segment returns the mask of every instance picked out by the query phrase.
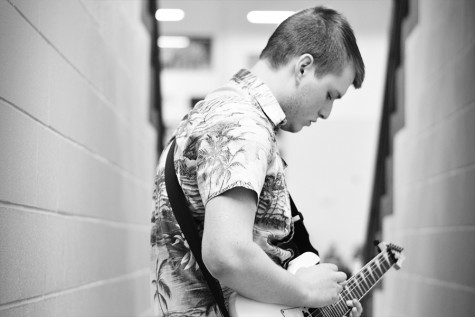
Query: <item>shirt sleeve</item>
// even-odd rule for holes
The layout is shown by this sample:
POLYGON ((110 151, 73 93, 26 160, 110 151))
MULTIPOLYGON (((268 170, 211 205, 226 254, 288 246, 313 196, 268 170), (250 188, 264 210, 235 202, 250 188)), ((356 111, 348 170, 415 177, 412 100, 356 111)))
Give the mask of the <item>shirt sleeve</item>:
POLYGON ((254 191, 259 196, 264 183, 273 144, 269 129, 269 123, 264 115, 254 108, 238 107, 232 112, 223 111, 221 116, 214 114, 205 134, 199 144, 197 162, 197 180, 200 193, 204 206, 211 199, 230 189, 237 187, 243 187, 254 191))

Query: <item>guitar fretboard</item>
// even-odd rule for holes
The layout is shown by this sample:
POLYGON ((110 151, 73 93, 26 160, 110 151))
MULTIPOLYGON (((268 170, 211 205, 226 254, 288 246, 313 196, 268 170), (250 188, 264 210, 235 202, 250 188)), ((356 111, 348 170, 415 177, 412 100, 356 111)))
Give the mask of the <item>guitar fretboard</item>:
POLYGON ((319 311, 326 317, 340 317, 346 315, 350 310, 346 303, 349 300, 356 299, 360 300, 372 289, 383 276, 392 266, 393 264, 387 251, 385 250, 379 254, 368 263, 357 273, 349 279, 347 285, 341 294, 341 298, 337 303, 325 307, 319 311))

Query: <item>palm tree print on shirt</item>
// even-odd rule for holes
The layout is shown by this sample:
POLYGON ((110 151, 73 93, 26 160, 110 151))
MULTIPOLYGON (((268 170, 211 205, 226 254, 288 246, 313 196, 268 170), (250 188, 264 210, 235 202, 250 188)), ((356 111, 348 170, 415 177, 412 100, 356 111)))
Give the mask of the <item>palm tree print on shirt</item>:
POLYGON ((156 278, 152 280, 152 285, 156 287, 154 298, 154 300, 158 301, 162 314, 165 315, 165 310, 168 310, 168 305, 165 296, 169 298, 171 297, 171 292, 169 287, 166 283, 164 279, 162 278, 162 274, 164 266, 168 264, 167 259, 163 260, 159 266, 159 260, 157 257, 156 266, 156 278))
POLYGON ((282 203, 287 200, 283 199, 287 193, 283 173, 279 173, 275 175, 267 175, 261 194, 256 222, 260 224, 269 227, 281 230, 285 228, 285 212, 286 206, 282 203))
POLYGON ((244 152, 243 148, 244 146, 239 147, 233 154, 230 149, 230 144, 234 144, 238 141, 245 141, 244 135, 233 135, 229 132, 240 126, 239 122, 232 124, 222 124, 216 127, 216 134, 207 134, 205 138, 202 142, 206 143, 207 147, 201 147, 198 153, 198 160, 197 165, 198 169, 205 167, 207 170, 201 174, 203 182, 209 182, 207 200, 211 198, 211 190, 221 183, 221 185, 217 193, 222 192, 224 184, 231 178, 231 171, 233 168, 240 167, 244 168, 244 165, 236 158, 239 154, 244 152), (214 187, 212 183, 213 177, 215 180, 214 187))

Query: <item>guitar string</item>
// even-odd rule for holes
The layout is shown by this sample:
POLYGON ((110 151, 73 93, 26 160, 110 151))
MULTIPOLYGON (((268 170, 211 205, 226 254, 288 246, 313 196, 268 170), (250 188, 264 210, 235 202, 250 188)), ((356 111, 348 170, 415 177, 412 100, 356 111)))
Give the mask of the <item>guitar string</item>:
MULTIPOLYGON (((343 290, 351 295, 351 291, 355 290, 358 286, 358 277, 362 275, 363 281, 367 280, 370 275, 375 282, 369 287, 360 298, 362 298, 377 284, 384 274, 384 272, 379 278, 374 278, 371 272, 365 273, 365 268, 370 267, 372 270, 379 266, 375 263, 381 260, 387 252, 387 249, 379 254, 374 258, 349 280, 349 282, 356 281, 353 288, 343 290)), ((321 314, 324 312, 331 315, 331 316, 335 316, 333 312, 337 311, 338 314, 342 313, 340 303, 347 300, 340 299, 335 303, 331 305, 327 306, 323 308, 321 314)), ((343 309, 343 315, 349 310, 347 309, 343 309)), ((391 266, 386 270, 390 269, 391 266)), ((318 314, 315 316, 319 316, 318 314)), ((339 315, 335 315, 338 317, 339 315)))
MULTIPOLYGON (((384 271, 380 277, 376 278, 370 272, 366 273, 364 269, 368 267, 372 269, 379 268, 379 265, 375 262, 380 262, 383 258, 385 261, 384 255, 388 253, 386 249, 376 256, 349 279, 348 283, 355 282, 353 287, 344 289, 342 293, 345 292, 349 294, 359 286, 358 281, 358 276, 362 276, 362 281, 366 281, 370 275, 375 282, 364 292, 364 294, 359 298, 363 298, 379 281, 385 273, 384 271)), ((313 317, 323 317, 324 312, 330 314, 327 316, 336 316, 331 312, 337 310, 339 315, 341 313, 341 309, 339 305, 342 301, 347 301, 344 299, 340 299, 335 303, 324 307, 318 311, 314 312, 317 314, 309 313, 313 317)), ((389 268, 387 269, 383 267, 387 272, 391 268, 392 264, 389 264, 389 268)), ((343 315, 348 311, 349 310, 344 310, 343 315)), ((357 295, 360 292, 356 292, 357 295)))
MULTIPOLYGON (((328 306, 326 306, 317 311, 313 313, 309 313, 313 316, 318 317, 323 316, 323 313, 328 316, 332 316, 337 317, 341 314, 345 315, 346 311, 345 309, 342 314, 339 304, 340 304, 342 300, 340 299, 335 303, 328 306), (335 313, 339 313, 336 316, 335 313), (313 314, 315 313, 316 315, 313 314)), ((357 273, 351 278, 350 278, 349 282, 351 282, 358 279, 357 277, 359 276, 361 272, 364 274, 364 268, 373 266, 376 261, 379 257, 382 257, 382 252, 381 252, 367 264, 357 273)), ((351 294, 350 292, 357 287, 357 285, 347 292, 351 294)))
MULTIPOLYGON (((346 298, 347 294, 351 295, 351 292, 359 287, 361 281, 365 281, 365 285, 368 277, 372 277, 370 279, 375 281, 366 291, 363 289, 364 292, 360 299, 364 297, 379 281, 385 273, 381 271, 382 273, 379 277, 374 275, 371 271, 366 270, 364 269, 368 267, 373 270, 381 267, 377 264, 378 262, 382 265, 381 259, 384 259, 384 256, 387 251, 385 250, 379 254, 366 265, 356 274, 351 278, 350 277, 349 283, 354 282, 354 287, 344 289, 342 293, 345 292, 344 298, 346 298), (363 279, 360 281, 359 276, 363 279)), ((331 305, 331 308, 339 313, 343 312, 343 315, 350 310, 346 305, 346 299, 342 298, 335 303, 331 305), (342 308, 340 304, 343 302, 345 302, 345 308, 342 308)), ((391 264, 388 269, 384 268, 386 271, 390 269, 391 264)), ((357 291, 355 295, 358 295, 359 291, 357 291)))
MULTIPOLYGON (((340 299, 335 303, 324 307, 319 311, 317 311, 315 316, 322 316, 325 314, 325 316, 339 317, 344 315, 350 310, 345 304, 343 309, 340 304, 344 301, 346 302, 346 299, 340 299)), ((360 275, 360 273, 355 274, 350 280, 350 282, 355 282, 355 286, 351 288, 343 290, 344 292, 349 294, 358 287, 358 280, 360 279, 357 277, 362 275, 363 281, 369 277, 371 273, 369 271, 367 275, 364 271, 360 275)), ((360 298, 363 298, 366 294, 382 277, 382 275, 377 278, 372 277, 373 280, 375 280, 374 284, 370 287, 368 289, 360 298)), ((366 267, 370 267, 374 269, 378 266, 373 262, 371 262, 364 266, 366 267)), ((310 316, 314 316, 312 312, 310 316)), ((358 295, 359 292, 356 292, 357 296, 358 295)), ((345 298, 348 295, 344 295, 345 298)))

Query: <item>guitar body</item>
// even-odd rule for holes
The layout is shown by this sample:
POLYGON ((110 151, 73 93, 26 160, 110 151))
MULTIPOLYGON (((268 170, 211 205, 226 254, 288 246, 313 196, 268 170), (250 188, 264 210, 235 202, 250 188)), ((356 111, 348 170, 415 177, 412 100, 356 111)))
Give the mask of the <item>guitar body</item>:
MULTIPOLYGON (((299 317, 310 316, 308 309, 304 308, 290 307, 274 304, 263 303, 249 299, 236 293, 231 295, 229 302, 229 312, 232 317, 275 317, 279 316, 290 317, 299 317)), ((315 253, 306 252, 289 263, 288 270, 290 273, 295 274, 300 268, 312 266, 318 264, 319 258, 315 253)))
MULTIPOLYGON (((230 297, 229 306, 229 312, 231 317, 300 317, 321 316, 325 317, 332 316, 345 316, 350 310, 346 303, 347 300, 355 299, 359 300, 364 297, 389 270, 392 267, 399 269, 405 257, 402 253, 403 248, 392 244, 388 244, 381 242, 377 245, 381 252, 370 261, 357 273, 349 279, 347 281, 345 289, 340 294, 340 298, 337 302, 325 307, 315 308, 290 307, 274 304, 261 303, 247 298, 235 293, 230 297)), ((319 257, 315 254, 310 252, 306 252, 289 263, 288 271, 294 275, 301 268, 313 266, 319 263, 319 257)))

